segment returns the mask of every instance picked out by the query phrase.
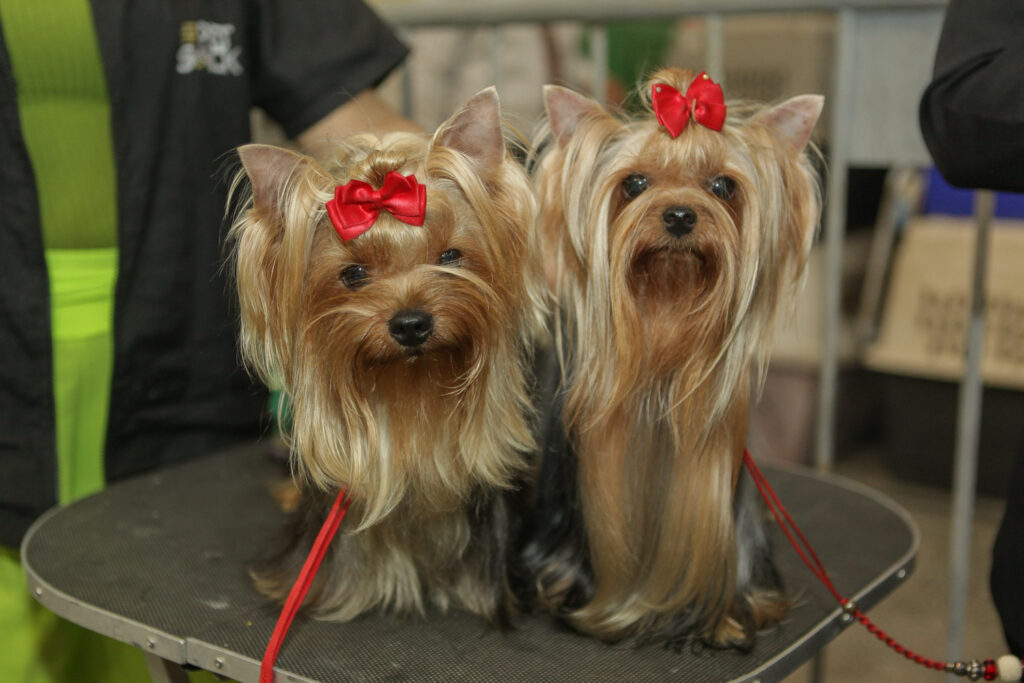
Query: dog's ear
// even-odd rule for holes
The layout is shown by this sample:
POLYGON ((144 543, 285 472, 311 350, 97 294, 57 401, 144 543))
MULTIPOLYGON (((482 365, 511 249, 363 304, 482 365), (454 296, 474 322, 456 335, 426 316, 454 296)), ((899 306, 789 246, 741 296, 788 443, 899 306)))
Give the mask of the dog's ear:
POLYGON ((238 153, 244 169, 251 183, 254 208, 266 217, 279 217, 285 188, 293 177, 305 172, 316 164, 311 158, 284 148, 261 144, 248 144, 238 148, 238 153))
POLYGON ((555 85, 544 85, 543 90, 543 97, 548 118, 553 133, 559 146, 565 146, 581 122, 590 117, 611 117, 604 108, 596 101, 573 90, 555 85))
POLYGON ((496 89, 492 86, 481 91, 468 100, 460 109, 438 128, 433 137, 432 146, 441 146, 461 152, 474 161, 481 170, 495 169, 503 161, 505 153, 505 143, 503 135, 499 100, 496 89))
POLYGON ((787 100, 757 115, 756 120, 772 130, 792 154, 796 155, 802 152, 807 144, 824 105, 824 97, 819 95, 800 95, 787 100))
MULTIPOLYGON (((760 111, 751 122, 756 125, 763 125, 776 141, 780 153, 777 158, 780 175, 777 182, 784 190, 785 201, 777 230, 761 230, 762 235, 773 235, 776 239, 763 241, 779 260, 779 274, 788 272, 788 276, 777 279, 775 284, 756 287, 757 291, 771 292, 778 302, 795 302, 795 292, 787 287, 799 285, 805 272, 807 260, 820 219, 820 199, 815 171, 811 163, 802 156, 824 105, 824 97, 817 95, 801 95, 760 111)), ((766 268, 763 272, 771 272, 772 268, 766 268)))
POLYGON ((239 215, 231 230, 232 247, 234 251, 236 283, 239 297, 241 326, 241 346, 248 365, 267 383, 276 378, 287 379, 291 372, 292 323, 305 276, 305 265, 309 237, 317 227, 308 210, 318 201, 320 186, 330 183, 329 175, 312 158, 286 149, 267 145, 252 144, 239 147, 238 154, 252 187, 253 208, 239 215), (291 208, 297 201, 304 210, 299 212, 291 208), (296 215, 306 219, 289 225, 296 215))

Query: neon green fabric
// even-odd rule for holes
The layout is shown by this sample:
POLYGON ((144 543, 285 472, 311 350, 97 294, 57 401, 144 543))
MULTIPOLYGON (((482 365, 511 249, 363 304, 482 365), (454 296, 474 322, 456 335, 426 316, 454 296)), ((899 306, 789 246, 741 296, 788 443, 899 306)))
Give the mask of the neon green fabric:
POLYGON ((105 247, 115 246, 117 233, 116 174, 110 125, 110 107, 99 49, 87 0, 0 0, 0 20, 16 83, 22 133, 35 171, 45 246, 52 248, 105 247))
MULTIPOLYGON (((58 411, 57 432, 59 492, 61 501, 66 503, 102 489, 104 482, 102 455, 105 431, 111 359, 112 296, 117 264, 117 249, 48 250, 47 263, 50 272, 55 373, 55 399, 58 411)), ((9 646, 0 651, 0 679, 45 683, 70 681, 147 680, 148 674, 143 657, 136 649, 64 621, 36 603, 27 592, 24 573, 15 550, 3 547, 0 551, 0 630, 9 640, 9 646)))
MULTIPOLYGON (((152 680, 141 651, 134 647, 101 635, 64 620, 36 602, 27 591, 25 574, 16 549, 0 546, 0 640, 0 681, 26 683, 132 683, 152 680)), ((188 672, 191 683, 217 683, 220 679, 206 671, 188 672)))
POLYGON ((24 683, 92 683, 148 681, 149 675, 142 653, 135 648, 79 627, 58 617, 34 601, 27 592, 24 573, 15 549, 0 547, 0 629, 4 646, 0 651, 0 680, 24 683))
POLYGON ((67 503, 102 489, 105 481, 103 456, 105 442, 113 352, 112 325, 113 295, 117 274, 117 249, 89 249, 47 250, 46 257, 50 278, 57 444, 59 494, 62 503, 67 503))

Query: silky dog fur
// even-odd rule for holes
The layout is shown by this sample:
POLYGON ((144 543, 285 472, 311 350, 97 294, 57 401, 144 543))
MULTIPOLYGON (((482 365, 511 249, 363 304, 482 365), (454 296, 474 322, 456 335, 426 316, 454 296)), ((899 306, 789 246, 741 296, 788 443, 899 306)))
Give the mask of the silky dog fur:
POLYGON ((287 530, 285 548, 254 574, 259 590, 282 601, 295 580, 336 492, 343 488, 352 505, 308 595, 304 607, 320 617, 345 621, 372 610, 404 615, 455 606, 503 625, 511 604, 506 569, 512 520, 506 499, 522 472, 524 455, 534 449, 528 372, 530 347, 543 332, 545 290, 533 243, 536 202, 525 172, 508 152, 496 93, 492 87, 474 96, 431 136, 404 133, 357 136, 339 143, 333 159, 323 162, 276 147, 252 144, 238 150, 253 196, 231 230, 241 314, 241 348, 248 365, 263 381, 282 385, 291 413, 286 436, 303 499, 287 530), (389 171, 415 175, 428 190, 424 226, 412 227, 382 211, 370 229, 352 240, 342 242, 324 210, 336 187, 356 178, 378 188, 389 171), (432 330, 422 344, 400 344, 392 330, 395 317, 411 310, 430 319, 432 330))
POLYGON ((561 379, 535 495, 536 517, 523 556, 536 603, 560 616, 575 629, 608 640, 658 640, 679 646, 693 637, 713 646, 750 646, 757 629, 782 619, 789 605, 773 565, 759 513, 741 471, 750 405, 764 377, 777 310, 792 303, 802 279, 821 209, 816 175, 805 149, 824 100, 819 96, 799 96, 772 107, 730 102, 724 127, 719 133, 691 121, 675 140, 654 119, 648 94, 657 82, 685 91, 695 73, 665 68, 643 87, 648 112, 633 118, 614 116, 594 101, 557 85, 544 88, 548 130, 536 147, 542 150, 536 184, 541 205, 539 228, 548 281, 557 298, 557 348, 561 379))

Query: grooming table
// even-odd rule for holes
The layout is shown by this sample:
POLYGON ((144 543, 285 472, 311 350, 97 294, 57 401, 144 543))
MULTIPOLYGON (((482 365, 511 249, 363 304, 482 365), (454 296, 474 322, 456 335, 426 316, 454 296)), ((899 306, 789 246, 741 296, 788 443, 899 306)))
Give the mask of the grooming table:
MULTIPOLYGON (((70 506, 51 510, 34 524, 23 541, 22 556, 31 593, 50 610, 85 627, 143 649, 155 679, 182 680, 181 663, 241 681, 257 681, 260 660, 280 610, 252 590, 246 571, 267 549, 283 518, 269 495, 270 484, 280 478, 283 468, 258 444, 118 484, 70 506)), ((777 681, 793 671, 846 627, 841 609, 807 569, 773 521, 772 531, 778 565, 797 604, 783 625, 762 633, 750 653, 690 647, 678 653, 659 647, 610 646, 565 630, 546 617, 519 617, 512 633, 495 633, 476 617, 458 612, 409 620, 372 616, 345 624, 318 622, 299 614, 288 634, 277 663, 277 681, 486 681, 616 680, 777 681)), ((762 470, 821 558, 839 591, 867 610, 896 587, 911 571, 918 544, 918 531, 906 512, 875 492, 842 478, 766 467, 762 470)))

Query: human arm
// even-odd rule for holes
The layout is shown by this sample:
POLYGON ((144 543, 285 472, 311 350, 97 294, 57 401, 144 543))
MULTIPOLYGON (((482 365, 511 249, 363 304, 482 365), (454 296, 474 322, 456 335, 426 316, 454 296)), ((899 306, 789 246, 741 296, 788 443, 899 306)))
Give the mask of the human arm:
POLYGON ((412 121, 395 112, 373 89, 367 89, 338 107, 297 136, 296 140, 302 148, 317 157, 332 145, 333 141, 346 136, 361 132, 367 132, 378 134, 397 131, 422 132, 422 128, 412 121))

